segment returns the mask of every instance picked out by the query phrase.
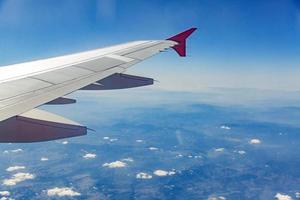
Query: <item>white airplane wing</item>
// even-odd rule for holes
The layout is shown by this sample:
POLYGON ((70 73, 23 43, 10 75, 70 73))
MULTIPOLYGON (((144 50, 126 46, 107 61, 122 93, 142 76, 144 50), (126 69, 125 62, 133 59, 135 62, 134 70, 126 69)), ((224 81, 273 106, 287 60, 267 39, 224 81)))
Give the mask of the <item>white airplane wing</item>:
POLYGON ((87 134, 87 128, 84 126, 72 121, 36 108, 44 104, 62 104, 75 103, 76 101, 63 96, 78 90, 102 90, 119 89, 143 86, 153 84, 153 79, 124 74, 127 68, 156 54, 169 48, 173 48, 180 56, 186 56, 186 38, 197 29, 193 28, 167 39, 161 40, 137 41, 105 48, 64 56, 30 62, 6 66, 0 68, 0 142, 34 142, 51 140, 82 135, 87 134))

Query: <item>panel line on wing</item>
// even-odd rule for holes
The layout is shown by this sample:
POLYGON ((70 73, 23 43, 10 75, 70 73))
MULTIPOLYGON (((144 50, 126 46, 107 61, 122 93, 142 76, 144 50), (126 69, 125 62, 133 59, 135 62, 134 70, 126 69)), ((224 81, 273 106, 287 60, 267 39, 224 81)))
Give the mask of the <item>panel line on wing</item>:
POLYGON ((55 85, 55 83, 42 79, 32 76, 27 78, 33 79, 47 83, 52 84, 50 85, 55 85))

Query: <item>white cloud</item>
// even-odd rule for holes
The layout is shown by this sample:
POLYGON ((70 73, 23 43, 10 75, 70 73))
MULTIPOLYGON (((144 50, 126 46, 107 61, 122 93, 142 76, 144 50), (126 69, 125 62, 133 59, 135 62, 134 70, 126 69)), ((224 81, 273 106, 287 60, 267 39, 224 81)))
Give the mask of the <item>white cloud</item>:
POLYGON ((7 197, 1 197, 0 200, 15 200, 15 199, 7 197))
POLYGON ((12 166, 10 167, 9 167, 5 170, 9 172, 20 170, 25 169, 25 166, 12 166))
POLYGON ((135 161, 131 158, 125 158, 123 159, 122 160, 122 161, 127 162, 131 162, 135 161))
POLYGON ((114 168, 120 168, 125 167, 128 165, 124 162, 120 161, 116 161, 109 163, 105 163, 102 165, 103 167, 114 168))
POLYGON ((68 141, 63 141, 62 144, 64 144, 64 145, 68 144, 68 141))
POLYGON ((168 174, 170 176, 175 175, 177 173, 174 171, 169 171, 168 174))
POLYGON ((19 148, 20 149, 11 150, 12 153, 16 153, 23 152, 23 150, 19 148))
POLYGON ((232 129, 228 126, 223 125, 219 127, 222 129, 228 130, 232 129))
POLYGON ((169 171, 159 170, 155 170, 153 173, 154 175, 159 176, 168 176, 169 175, 170 176, 175 175, 175 171, 169 171))
POLYGON ((47 191, 47 195, 50 196, 57 196, 61 197, 66 196, 78 196, 82 195, 80 193, 75 191, 71 188, 67 187, 61 187, 63 188, 54 187, 56 188, 48 189, 47 191))
POLYGON ((149 150, 154 151, 158 150, 158 148, 154 147, 149 147, 149 150))
POLYGON ((161 170, 158 170, 154 171, 154 174, 158 176, 167 176, 168 175, 168 171, 161 170))
POLYGON ((208 197, 208 200, 225 200, 227 199, 223 196, 212 196, 208 197))
POLYGON ((247 154, 246 153, 246 151, 242 150, 238 150, 240 151, 236 151, 241 155, 247 154))
POLYGON ((296 192, 295 194, 296 198, 300 198, 300 192, 296 192))
POLYGON ((138 143, 140 143, 144 141, 139 139, 135 141, 138 143))
POLYGON ((257 139, 251 139, 249 142, 249 144, 260 144, 261 142, 261 140, 257 139))
POLYGON ((19 148, 20 149, 6 150, 2 152, 6 154, 11 153, 18 153, 23 152, 23 150, 19 148))
POLYGON ((35 175, 28 173, 18 173, 14 174, 10 179, 4 179, 3 181, 3 185, 9 186, 13 186, 20 182, 27 180, 34 179, 35 177, 35 175))
POLYGON ((113 142, 119 140, 117 138, 114 138, 110 139, 110 142, 113 142))
POLYGON ((88 159, 92 159, 96 158, 97 155, 92 153, 86 153, 83 157, 83 158, 88 159))
POLYGON ((217 148, 216 147, 215 152, 222 152, 226 149, 222 148, 217 148))
POLYGON ((142 172, 140 174, 139 172, 136 176, 137 179, 151 179, 152 177, 152 175, 142 172))
POLYGON ((103 137, 104 140, 109 140, 111 138, 107 137, 103 137))
POLYGON ((8 191, 0 191, 0 196, 10 196, 10 192, 8 191))
POLYGON ((194 156, 194 158, 202 158, 202 156, 201 155, 198 155, 194 156))
POLYGON ((41 157, 40 161, 41 160, 42 161, 46 161, 50 160, 46 157, 41 157))
POLYGON ((278 192, 275 196, 276 199, 277 197, 277 200, 292 200, 292 198, 288 195, 283 194, 279 193, 278 192))

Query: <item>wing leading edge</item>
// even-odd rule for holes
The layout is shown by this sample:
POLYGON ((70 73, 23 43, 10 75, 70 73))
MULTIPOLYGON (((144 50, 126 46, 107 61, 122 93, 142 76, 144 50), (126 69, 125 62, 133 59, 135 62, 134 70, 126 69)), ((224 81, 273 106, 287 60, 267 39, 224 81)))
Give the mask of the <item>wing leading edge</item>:
POLYGON ((149 85, 153 84, 153 79, 125 74, 126 69, 154 55, 167 49, 172 48, 181 56, 186 56, 186 40, 197 28, 193 28, 164 40, 153 40, 132 42, 105 48, 64 56, 2 67, 0 69, 0 142, 34 142, 51 140, 82 135, 86 134, 87 128, 77 123, 59 116, 43 111, 35 109, 35 108, 44 104, 63 104, 74 103, 77 101, 62 97, 77 90, 84 89, 98 90, 121 89, 149 85))

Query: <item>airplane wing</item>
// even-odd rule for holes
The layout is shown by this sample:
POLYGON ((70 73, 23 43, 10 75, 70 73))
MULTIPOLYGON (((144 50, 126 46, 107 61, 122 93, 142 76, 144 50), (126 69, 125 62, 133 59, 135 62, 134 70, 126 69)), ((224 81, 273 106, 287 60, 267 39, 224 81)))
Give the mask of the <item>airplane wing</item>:
POLYGON ((153 84, 153 79, 149 78, 125 74, 126 69, 156 54, 169 48, 173 48, 180 56, 186 56, 186 40, 188 36, 194 32, 197 28, 192 28, 165 40, 159 40, 137 41, 95 50, 47 59, 6 66, 0 68, 0 142, 34 142, 51 140, 82 135, 87 134, 87 128, 79 123, 70 120, 36 108, 45 104, 67 104, 77 102, 64 96, 78 90, 100 90, 121 89, 149 85, 153 84))

